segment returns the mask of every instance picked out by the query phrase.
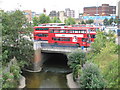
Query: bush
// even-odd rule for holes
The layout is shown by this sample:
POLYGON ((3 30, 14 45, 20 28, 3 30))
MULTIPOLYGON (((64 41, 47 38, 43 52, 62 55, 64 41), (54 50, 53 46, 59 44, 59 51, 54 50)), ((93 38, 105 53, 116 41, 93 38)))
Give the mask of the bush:
POLYGON ((71 66, 69 67, 73 69, 73 78, 74 80, 78 78, 80 74, 82 65, 85 63, 86 59, 86 57, 84 56, 86 56, 84 52, 80 51, 76 51, 71 53, 68 55, 68 65, 71 66))
POLYGON ((113 61, 108 63, 108 67, 105 69, 104 73, 104 77, 107 81, 107 88, 120 88, 120 81, 119 83, 120 79, 118 71, 118 60, 113 60, 113 61))
POLYGON ((106 86, 106 84, 103 79, 100 73, 100 71, 98 67, 96 67, 98 66, 92 63, 90 63, 86 62, 88 63, 84 64, 81 72, 80 81, 79 79, 80 88, 105 88, 106 86))
POLYGON ((85 54, 84 52, 80 51, 77 51, 73 52, 68 55, 68 66, 69 64, 70 68, 72 68, 72 69, 76 67, 77 64, 78 66, 78 64, 82 66, 85 62, 86 61, 85 54))

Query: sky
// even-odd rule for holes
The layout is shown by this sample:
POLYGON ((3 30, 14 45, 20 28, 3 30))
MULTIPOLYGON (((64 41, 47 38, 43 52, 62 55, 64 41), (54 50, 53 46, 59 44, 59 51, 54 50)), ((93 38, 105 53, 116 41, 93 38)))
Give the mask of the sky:
POLYGON ((83 9, 84 7, 97 6, 101 6, 101 4, 109 4, 115 6, 117 5, 118 0, 0 0, 0 8, 6 11, 8 11, 15 10, 19 8, 21 10, 31 10, 38 13, 42 13, 44 8, 46 9, 47 16, 50 12, 50 11, 54 10, 59 11, 65 11, 65 8, 70 8, 71 10, 75 10, 75 17, 78 17, 78 13, 83 13, 83 9))

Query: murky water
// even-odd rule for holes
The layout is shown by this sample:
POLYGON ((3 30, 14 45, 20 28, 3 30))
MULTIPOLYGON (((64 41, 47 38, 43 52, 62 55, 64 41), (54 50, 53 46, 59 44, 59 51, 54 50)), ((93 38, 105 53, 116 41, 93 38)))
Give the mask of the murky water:
POLYGON ((56 65, 52 66, 51 65, 49 66, 44 66, 44 69, 40 72, 36 73, 28 72, 23 72, 24 77, 25 75, 26 81, 26 88, 69 88, 67 84, 67 82, 66 75, 72 71, 68 68, 64 66, 54 66, 56 65))
POLYGON ((42 68, 43 68, 41 72, 36 73, 34 72, 35 73, 29 72, 25 72, 24 70, 23 75, 24 77, 25 75, 26 81, 26 87, 24 88, 59 88, 60 90, 64 89, 68 89, 70 87, 68 87, 66 75, 71 72, 71 70, 67 65, 66 61, 64 60, 63 59, 61 55, 56 55, 55 53, 55 55, 51 55, 50 59, 49 59, 44 63, 42 68), (56 59, 55 57, 56 56, 56 59))

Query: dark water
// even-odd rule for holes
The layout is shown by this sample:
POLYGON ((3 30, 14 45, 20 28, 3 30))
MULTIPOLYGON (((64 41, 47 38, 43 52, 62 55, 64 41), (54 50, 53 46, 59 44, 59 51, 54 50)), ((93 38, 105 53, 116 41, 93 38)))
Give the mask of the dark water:
POLYGON ((67 65, 66 57, 63 54, 63 56, 60 54, 52 54, 50 58, 47 58, 49 59, 45 61, 47 62, 44 62, 42 71, 37 73, 33 72, 35 73, 23 71, 23 76, 25 76, 26 80, 26 87, 24 88, 59 88, 60 90, 64 89, 68 89, 69 88, 67 84, 67 82, 66 75, 71 72, 71 70, 67 65))

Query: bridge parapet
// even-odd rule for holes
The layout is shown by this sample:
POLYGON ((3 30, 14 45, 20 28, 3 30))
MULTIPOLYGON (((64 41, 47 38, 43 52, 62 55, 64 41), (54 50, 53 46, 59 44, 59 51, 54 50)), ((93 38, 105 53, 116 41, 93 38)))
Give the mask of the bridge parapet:
POLYGON ((64 45, 60 44, 62 45, 54 44, 50 44, 45 42, 38 41, 34 42, 35 46, 34 44, 34 50, 38 49, 39 48, 40 48, 42 52, 49 52, 60 53, 58 52, 63 53, 68 53, 72 52, 76 50, 81 50, 84 52, 86 52, 90 50, 90 48, 85 48, 82 50, 82 48, 80 47, 74 46, 76 45, 71 46, 67 45, 64 45))

